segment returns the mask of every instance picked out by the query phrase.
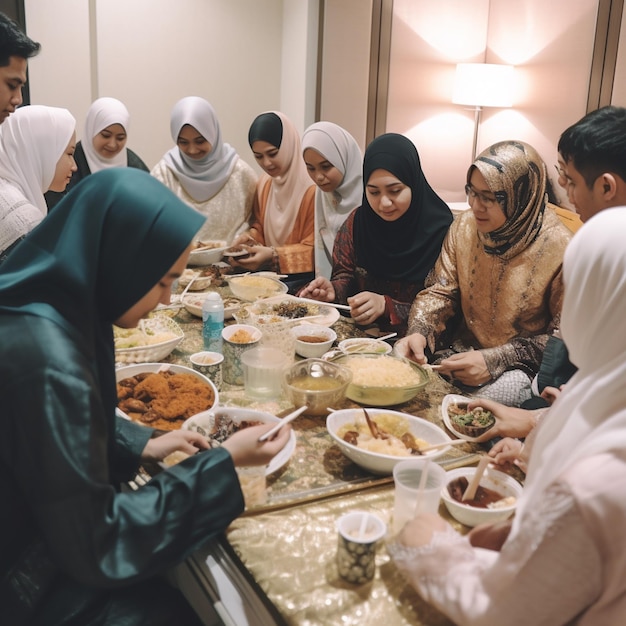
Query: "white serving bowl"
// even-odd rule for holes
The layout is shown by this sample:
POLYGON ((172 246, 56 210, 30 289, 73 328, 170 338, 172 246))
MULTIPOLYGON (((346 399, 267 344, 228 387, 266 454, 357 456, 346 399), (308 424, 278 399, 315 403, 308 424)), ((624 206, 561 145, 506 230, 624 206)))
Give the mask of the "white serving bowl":
POLYGON ((392 350, 392 346, 387 342, 369 338, 351 338, 339 342, 338 347, 345 354, 389 354, 392 350))
POLYGON ((291 331, 296 338, 296 352, 301 356, 307 358, 313 358, 320 357, 328 351, 337 337, 336 332, 330 328, 316 324, 311 324, 303 323, 292 328, 291 331), (312 342, 302 340, 302 337, 313 337, 321 339, 323 341, 312 342))
MULTIPOLYGON (((144 373, 157 373, 163 368, 168 368, 169 371, 178 374, 189 374, 198 378, 211 387, 214 397, 213 404, 209 407, 209 411, 218 405, 219 401, 218 391, 215 385, 208 377, 193 369, 182 365, 157 363, 142 363, 121 367, 116 370, 116 382, 144 373)), ((128 417, 123 411, 117 409, 118 413, 124 417, 128 417)))
MULTIPOLYGON (((279 418, 269 413, 245 408, 225 407, 217 407, 210 410, 199 413, 191 417, 184 422, 181 428, 198 432, 206 437, 213 431, 215 415, 223 415, 231 419, 233 423, 239 424, 244 421, 248 421, 268 423, 275 423, 280 421, 279 418)), ((296 446, 296 439, 295 432, 292 430, 289 440, 282 450, 275 456, 271 460, 266 469, 266 475, 269 475, 281 468, 288 462, 294 451, 296 446)))
MULTIPOLYGON (((373 452, 360 448, 345 441, 337 434, 342 425, 359 423, 365 419, 362 409, 344 409, 332 413, 328 416, 326 424, 329 434, 348 458, 358 465, 375 474, 386 475, 391 474, 395 465, 399 462, 411 458, 428 458, 435 459, 443 455, 449 450, 448 446, 420 455, 398 456, 373 452)), ((409 423, 409 433, 432 444, 444 443, 452 439, 441 429, 425 419, 394 411, 382 409, 368 408, 368 416, 373 417, 379 414, 391 414, 407 419, 409 423)))
POLYGON ((463 476, 470 482, 476 471, 476 467, 465 467, 447 471, 448 479, 441 492, 441 497, 450 514, 458 521, 466 526, 473 527, 483 523, 494 523, 506 520, 514 513, 518 500, 522 494, 523 488, 517 480, 505 473, 488 467, 480 481, 481 486, 501 493, 503 497, 513 496, 517 499, 514 504, 500 508, 489 509, 478 508, 457 502, 448 492, 447 485, 453 480, 463 476))
MULTIPOLYGON (((217 263, 222 259, 224 250, 228 247, 227 242, 219 240, 221 241, 212 241, 202 242, 204 244, 212 247, 208 249, 191 250, 188 261, 188 265, 196 266, 203 265, 209 265, 217 263)), ((201 242, 197 242, 195 243, 200 244, 201 242)))
MULTIPOLYGON (((176 322, 169 317, 160 314, 150 318, 142 320, 144 331, 148 337, 153 337, 160 333, 166 333, 172 337, 156 343, 147 343, 131 347, 115 347, 115 360, 117 365, 159 361, 165 358, 174 350, 184 337, 184 332, 176 322)), ((136 333, 141 339, 142 331, 138 329, 128 329, 114 328, 114 332, 116 345, 124 340, 122 335, 128 337, 130 333, 136 333)))

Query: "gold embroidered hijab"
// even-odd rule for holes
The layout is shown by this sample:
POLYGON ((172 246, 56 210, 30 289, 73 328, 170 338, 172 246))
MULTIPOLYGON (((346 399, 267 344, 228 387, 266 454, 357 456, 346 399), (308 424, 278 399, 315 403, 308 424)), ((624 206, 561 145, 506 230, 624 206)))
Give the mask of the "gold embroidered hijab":
POLYGON ((546 201, 546 184, 547 174, 545 164, 533 147, 521 141, 503 141, 490 146, 478 156, 468 171, 467 178, 468 184, 473 168, 477 168, 496 197, 506 217, 505 223, 499 228, 489 233, 477 233, 487 253, 509 259, 514 257, 528 247, 536 238, 541 228, 546 201))

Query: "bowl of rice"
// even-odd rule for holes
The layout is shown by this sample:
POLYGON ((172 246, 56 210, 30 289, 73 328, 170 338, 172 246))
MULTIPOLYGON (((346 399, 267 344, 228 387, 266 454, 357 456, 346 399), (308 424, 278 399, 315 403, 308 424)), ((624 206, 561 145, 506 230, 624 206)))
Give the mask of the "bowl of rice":
POLYGON ((381 439, 373 437, 367 425, 363 410, 354 408, 335 411, 328 416, 326 424, 328 432, 345 456, 361 467, 375 474, 391 474, 396 463, 407 458, 424 458, 437 459, 449 450, 448 446, 420 454, 411 447, 423 448, 432 445, 450 441, 450 437, 440 428, 425 419, 395 411, 376 408, 367 409, 368 414, 379 430, 384 432, 387 438, 381 439), (406 436, 411 436, 411 446, 407 446, 406 436))
POLYGON ((347 367, 352 371, 352 380, 346 391, 346 397, 358 403, 373 406, 392 406, 407 402, 413 398, 424 388, 428 381, 428 372, 410 360, 389 355, 366 354, 338 356, 331 361, 347 367))
POLYGON ((271 277, 248 274, 239 276, 235 275, 228 278, 229 287, 234 296, 243 300, 250 301, 254 301, 261 298, 265 298, 286 293, 288 289, 287 285, 279 280, 271 277))

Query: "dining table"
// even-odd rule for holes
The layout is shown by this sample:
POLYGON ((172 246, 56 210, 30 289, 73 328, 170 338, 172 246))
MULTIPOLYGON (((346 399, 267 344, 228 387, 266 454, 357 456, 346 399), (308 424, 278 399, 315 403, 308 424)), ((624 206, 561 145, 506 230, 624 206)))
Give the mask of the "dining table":
MULTIPOLYGON (((302 414, 291 423, 296 436, 295 450, 287 463, 267 478, 267 503, 247 510, 230 524, 222 535, 188 558, 178 571, 179 584, 190 602, 208 625, 223 623, 227 626, 343 626, 381 624, 388 626, 442 626, 452 624, 446 617, 424 601, 404 579, 387 553, 384 540, 377 547, 375 577, 370 583, 356 585, 339 578, 336 562, 338 536, 336 523, 340 516, 351 511, 366 511, 377 515, 389 526, 394 496, 393 476, 371 474, 345 457, 326 430, 326 417, 302 414)), ((427 384, 412 400, 389 409, 425 419, 448 432, 441 417, 441 404, 444 396, 462 392, 436 372, 429 369, 427 384)), ((184 331, 184 338, 164 362, 191 367, 190 354, 203 350, 202 321, 178 303, 174 294, 172 307, 154 313, 170 315, 184 331)), ((219 406, 247 407, 282 416, 295 409, 285 397, 261 400, 246 397, 244 387, 223 383, 219 395, 219 406)), ((449 448, 437 461, 445 470, 477 464, 486 447, 470 441, 449 448)), ((337 343, 343 339, 376 335, 376 327, 358 327, 348 313, 343 312, 331 326, 337 334, 337 343)), ((462 534, 470 530, 456 522, 441 502, 439 513, 462 534)), ((230 295, 227 281, 209 287, 225 297, 230 295)), ((332 409, 342 409, 362 406, 346 398, 332 409)), ((142 470, 143 480, 149 480, 151 474, 142 470)))

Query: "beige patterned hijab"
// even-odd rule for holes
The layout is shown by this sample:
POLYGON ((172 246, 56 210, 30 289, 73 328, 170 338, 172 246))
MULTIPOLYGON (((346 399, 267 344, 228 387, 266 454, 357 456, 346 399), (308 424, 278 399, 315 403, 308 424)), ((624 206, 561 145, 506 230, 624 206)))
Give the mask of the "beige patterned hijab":
POLYGON ((546 184, 547 174, 545 164, 533 147, 521 141, 503 141, 490 146, 478 156, 468 171, 467 182, 469 182, 473 168, 477 168, 496 197, 506 217, 506 222, 499 228, 489 233, 478 233, 486 253, 509 259, 514 257, 528 247, 536 238, 541 228, 546 201, 546 184))

